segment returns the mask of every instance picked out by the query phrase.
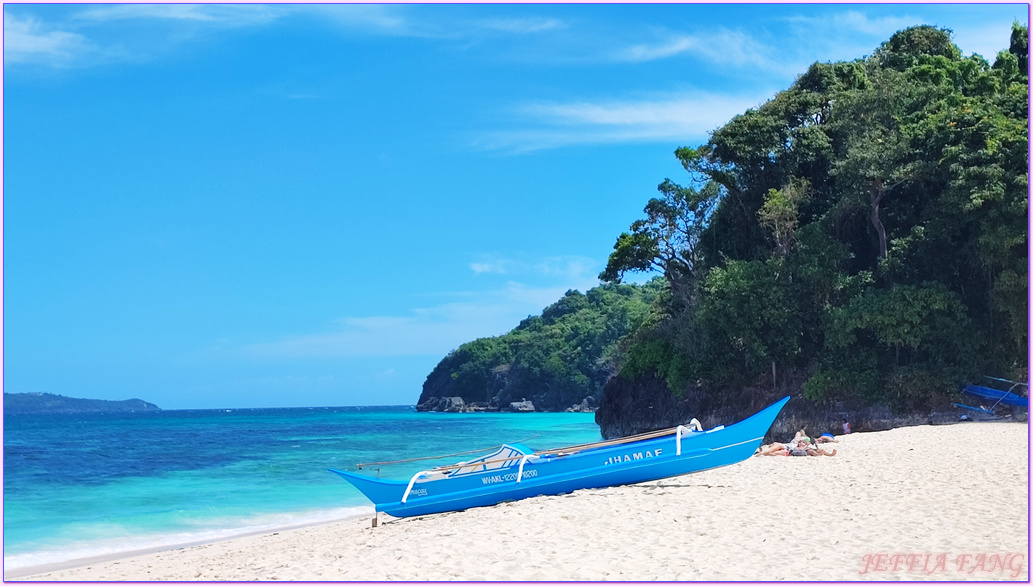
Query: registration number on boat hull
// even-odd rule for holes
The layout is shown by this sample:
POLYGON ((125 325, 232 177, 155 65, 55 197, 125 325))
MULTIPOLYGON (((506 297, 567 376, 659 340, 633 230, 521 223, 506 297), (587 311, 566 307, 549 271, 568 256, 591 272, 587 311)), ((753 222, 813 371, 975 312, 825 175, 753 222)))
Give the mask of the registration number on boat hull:
MULTIPOLYGON (((517 473, 513 472, 508 474, 488 476, 481 478, 483 484, 490 484, 514 481, 517 479, 517 473)), ((521 478, 532 478, 538 475, 538 470, 527 470, 522 473, 521 478)))

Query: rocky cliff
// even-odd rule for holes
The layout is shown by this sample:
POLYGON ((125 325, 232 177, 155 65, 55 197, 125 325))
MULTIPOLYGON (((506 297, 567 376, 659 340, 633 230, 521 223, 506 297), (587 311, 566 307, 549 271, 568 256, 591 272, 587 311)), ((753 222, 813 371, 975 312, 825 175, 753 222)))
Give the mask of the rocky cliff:
MULTIPOLYGON (((712 393, 700 388, 691 389, 677 398, 663 380, 653 373, 632 379, 616 376, 607 385, 595 419, 604 438, 615 438, 684 424, 695 416, 705 428, 734 423, 750 416, 787 395, 792 397, 773 424, 764 442, 789 440, 797 430, 805 429, 811 436, 827 432, 837 435, 843 434, 843 423, 849 423, 852 431, 876 431, 912 425, 957 423, 964 412, 952 407, 949 401, 927 405, 924 409, 902 414, 882 405, 864 405, 859 402, 841 401, 821 403, 804 398, 799 388, 774 388, 762 385, 745 387, 740 390, 712 393)), ((1000 414, 1024 420, 1026 413, 999 409, 1000 414)))

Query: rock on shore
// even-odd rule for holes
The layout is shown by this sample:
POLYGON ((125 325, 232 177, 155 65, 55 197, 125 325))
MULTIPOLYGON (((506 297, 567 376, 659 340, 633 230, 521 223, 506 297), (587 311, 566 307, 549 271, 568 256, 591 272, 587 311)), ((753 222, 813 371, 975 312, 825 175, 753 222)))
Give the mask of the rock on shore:
MULTIPOLYGON (((700 389, 690 390, 678 398, 670 391, 665 381, 652 373, 632 379, 615 376, 607 385, 595 418, 603 437, 608 439, 677 426, 696 417, 705 428, 739 422, 787 395, 792 396, 767 433, 767 441, 791 439, 797 430, 804 429, 813 436, 826 432, 838 435, 843 434, 843 423, 849 423, 852 432, 880 431, 917 425, 957 423, 963 412, 951 406, 949 400, 929 405, 924 410, 898 414, 885 405, 864 405, 859 402, 839 401, 820 403, 803 398, 799 390, 746 387, 735 393, 710 393, 700 389)), ((1025 422, 1027 413, 1015 411, 1013 418, 1025 422)), ((1008 415, 1009 409, 999 408, 999 414, 1008 415)))

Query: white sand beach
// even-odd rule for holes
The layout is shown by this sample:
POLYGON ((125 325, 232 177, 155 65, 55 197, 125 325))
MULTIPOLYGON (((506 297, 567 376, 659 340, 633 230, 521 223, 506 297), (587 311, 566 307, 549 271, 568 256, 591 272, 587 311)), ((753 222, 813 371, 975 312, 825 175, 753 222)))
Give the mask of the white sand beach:
POLYGON ((404 519, 381 516, 375 529, 369 518, 302 528, 108 561, 14 579, 56 581, 431 580, 603 581, 688 580, 1028 580, 1029 529, 1028 424, 1006 422, 974 422, 948 426, 925 426, 841 436, 835 457, 755 457, 734 466, 643 484, 538 498, 460 512, 404 519))

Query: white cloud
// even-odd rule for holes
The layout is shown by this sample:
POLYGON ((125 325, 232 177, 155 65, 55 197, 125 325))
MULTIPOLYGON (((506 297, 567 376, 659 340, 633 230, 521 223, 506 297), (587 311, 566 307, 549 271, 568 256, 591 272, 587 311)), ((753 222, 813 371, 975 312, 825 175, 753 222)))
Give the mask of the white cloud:
POLYGON ((477 274, 489 273, 504 274, 507 272, 507 262, 503 260, 493 260, 495 261, 481 262, 474 262, 469 265, 471 269, 477 274))
POLYGON ((248 26, 268 23, 282 16, 284 12, 281 8, 271 5, 237 4, 119 4, 95 7, 76 13, 73 17, 78 20, 101 22, 125 20, 162 20, 196 22, 215 24, 222 26, 248 26))
POLYGON ((266 25, 288 13, 283 6, 257 5, 234 5, 121 4, 117 5, 102 5, 73 11, 64 20, 48 22, 34 16, 20 16, 4 10, 4 50, 6 63, 30 63, 61 67, 87 67, 110 62, 140 62, 194 38, 201 29, 220 29, 266 25), (161 22, 164 26, 146 35, 132 34, 139 21, 161 22))
POLYGON ((815 61, 851 60, 872 54, 880 44, 888 40, 894 33, 906 28, 923 24, 934 24, 919 16, 899 15, 873 18, 862 12, 853 10, 818 16, 797 16, 785 18, 795 51, 793 61, 799 63, 799 73, 809 64, 815 61))
POLYGON ((880 42, 887 39, 898 30, 921 23, 921 18, 909 16, 897 16, 877 18, 871 18, 867 15, 858 11, 847 11, 821 16, 803 16, 789 17, 785 19, 791 24, 809 31, 820 31, 823 38, 836 37, 836 32, 842 33, 848 31, 860 33, 880 38, 880 42))
POLYGON ((565 282, 576 283, 575 288, 589 288, 596 285, 595 274, 599 269, 596 262, 589 258, 578 256, 555 256, 532 260, 486 256, 480 260, 470 263, 469 268, 476 274, 532 275, 536 277, 557 277, 565 282))
POLYGON ((18 63, 46 61, 58 65, 69 64, 83 55, 94 51, 92 44, 82 35, 66 31, 55 30, 32 18, 22 18, 11 14, 5 10, 3 14, 4 22, 4 60, 8 63, 18 63))
POLYGON ((740 31, 717 29, 719 30, 701 34, 685 34, 673 33, 653 43, 632 45, 619 50, 614 54, 614 58, 619 61, 643 62, 668 58, 684 54, 692 55, 705 60, 711 64, 719 66, 750 67, 763 68, 767 70, 782 70, 787 64, 771 60, 770 56, 776 52, 752 36, 740 31))
POLYGON ((35 18, 15 17, 5 11, 5 54, 7 63, 38 62, 64 66, 88 66, 111 61, 143 61, 186 42, 196 42, 207 31, 266 26, 287 18, 305 18, 337 30, 339 34, 395 36, 447 40, 467 40, 482 39, 487 35, 526 35, 565 27, 560 20, 539 17, 468 20, 442 18, 434 12, 415 19, 409 6, 377 4, 109 4, 74 8, 59 24, 35 18), (144 22, 156 25, 152 33, 142 37, 133 32, 144 22))
POLYGON ((648 61, 666 58, 698 49, 702 44, 698 37, 686 35, 680 35, 651 45, 639 44, 628 47, 618 52, 616 56, 618 60, 623 60, 639 62, 648 61))
POLYGON ((601 144, 625 142, 698 140, 746 109, 758 106, 773 95, 773 91, 759 91, 752 95, 726 95, 702 92, 693 92, 651 99, 620 101, 537 102, 520 106, 517 110, 525 120, 519 129, 487 133, 475 141, 475 146, 488 150, 524 152, 581 144, 601 144))
MULTIPOLYGON (((504 334, 529 315, 539 314, 543 308, 562 297, 569 287, 532 288, 511 281, 504 289, 476 294, 476 298, 412 310, 404 315, 389 315, 345 318, 337 321, 335 329, 327 332, 289 336, 277 341, 252 344, 240 350, 247 357, 264 359, 329 358, 386 356, 443 356, 460 345, 478 338, 504 334)), ((460 297, 473 297, 469 294, 460 297)))
POLYGON ((540 258, 532 260, 488 257, 469 266, 477 274, 489 273, 526 276, 556 284, 552 286, 529 286, 511 279, 498 288, 485 291, 448 293, 449 301, 433 306, 413 309, 397 315, 351 316, 334 321, 329 331, 293 335, 274 341, 251 344, 235 350, 224 343, 210 350, 223 356, 227 353, 265 359, 370 357, 375 356, 442 356, 464 343, 483 337, 502 335, 511 330, 529 315, 539 315, 544 308, 560 299, 568 289, 587 290, 598 285, 596 264, 591 259, 570 255, 540 258))
MULTIPOLYGON (((5 58, 7 63, 30 62, 52 65, 85 67, 114 61, 143 62, 188 42, 196 42, 212 31, 263 27, 289 17, 312 16, 321 23, 354 32, 406 36, 425 36, 404 18, 402 8, 388 5, 288 5, 250 4, 114 4, 92 6, 74 10, 59 24, 32 17, 18 17, 4 12, 5 58), (135 34, 143 22, 154 25, 147 35, 135 34)), ((290 97, 311 98, 311 94, 290 97)))
POLYGON ((342 27, 374 33, 421 36, 418 32, 412 29, 410 21, 404 16, 404 8, 396 5, 374 4, 315 4, 291 6, 297 14, 308 14, 318 17, 321 21, 342 27))
POLYGON ((477 40, 503 33, 507 35, 525 35, 565 28, 567 24, 557 19, 538 17, 468 19, 443 17, 439 10, 425 11, 414 15, 411 8, 406 6, 375 4, 336 4, 296 7, 297 13, 310 13, 343 28, 369 33, 420 38, 459 41, 477 40))
POLYGON ((459 41, 475 40, 499 33, 521 35, 538 33, 551 30, 565 28, 565 23, 556 19, 536 17, 514 18, 491 18, 470 20, 442 15, 440 7, 435 7, 431 10, 414 13, 415 7, 385 4, 321 4, 292 7, 296 13, 314 15, 322 21, 350 31, 393 36, 459 41))
POLYGON ((849 11, 840 13, 816 17, 801 16, 786 18, 787 22, 796 30, 797 38, 807 46, 817 47, 814 52, 822 54, 821 60, 850 59, 871 53, 896 32, 913 26, 930 25, 950 29, 953 34, 952 39, 965 55, 978 53, 992 63, 999 51, 1008 48, 1011 31, 1011 21, 1002 19, 992 22, 980 22, 969 20, 962 22, 937 22, 918 16, 902 15, 878 18, 871 18, 860 11, 849 11), (828 31, 838 31, 836 35, 830 35, 828 31))
POLYGON ((475 25, 481 28, 516 34, 527 34, 534 33, 561 28, 565 28, 566 24, 559 20, 548 18, 497 18, 495 19, 487 19, 475 21, 475 25))

